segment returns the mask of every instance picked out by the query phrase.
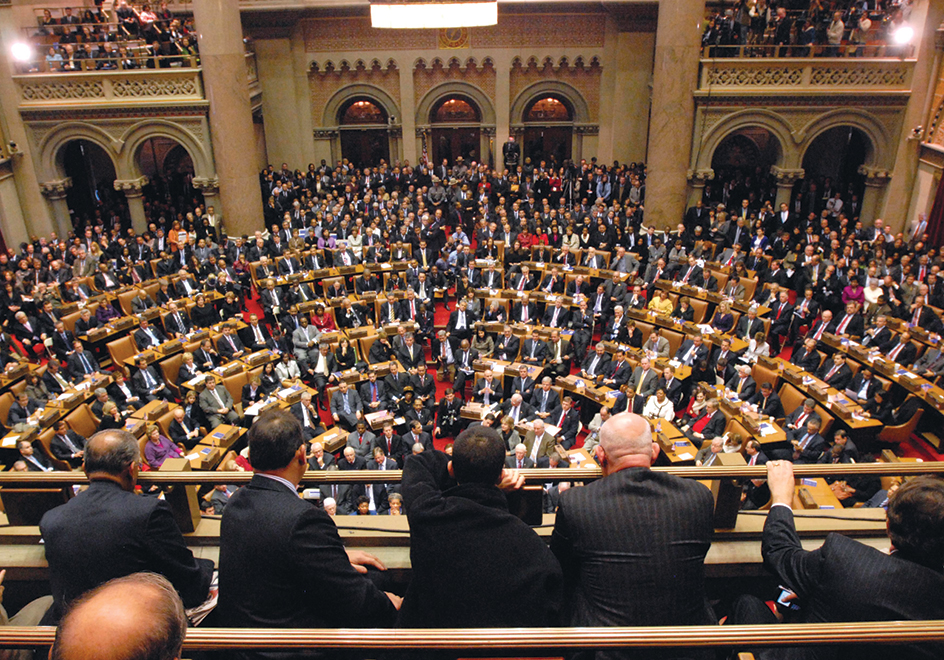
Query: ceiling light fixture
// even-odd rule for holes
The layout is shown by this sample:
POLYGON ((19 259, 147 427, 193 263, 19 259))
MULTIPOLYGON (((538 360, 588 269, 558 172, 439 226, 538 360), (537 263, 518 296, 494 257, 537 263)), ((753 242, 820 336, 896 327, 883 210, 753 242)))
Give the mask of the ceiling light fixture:
POLYGON ((398 2, 371 2, 371 15, 372 27, 377 28, 407 29, 471 27, 497 25, 497 0, 480 2, 456 0, 448 0, 436 2, 425 2, 402 0, 398 2))

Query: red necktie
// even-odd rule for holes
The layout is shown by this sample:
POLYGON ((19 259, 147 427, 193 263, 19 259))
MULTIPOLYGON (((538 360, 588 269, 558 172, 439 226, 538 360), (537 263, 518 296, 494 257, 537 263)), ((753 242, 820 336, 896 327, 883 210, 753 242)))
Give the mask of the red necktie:
POLYGON ((820 326, 816 333, 814 337, 817 341, 820 340, 825 330, 826 326, 825 322, 821 321, 820 326))
POLYGON ((785 305, 786 304, 782 303, 778 309, 777 314, 775 318, 778 321, 780 317, 782 312, 785 305))
POLYGON ((410 304, 411 308, 411 318, 415 320, 415 304, 412 300, 410 304))
POLYGON ((888 357, 894 361, 904 346, 904 343, 900 343, 889 353, 888 357))
POLYGON ((912 324, 916 326, 918 325, 920 317, 921 309, 920 307, 915 310, 915 312, 913 318, 912 324))
POLYGON ((834 375, 839 368, 839 366, 834 365, 827 374, 825 380, 828 382, 830 378, 834 375))
POLYGON ((838 329, 838 334, 843 334, 846 328, 851 320, 851 316, 847 314, 841 323, 838 329))

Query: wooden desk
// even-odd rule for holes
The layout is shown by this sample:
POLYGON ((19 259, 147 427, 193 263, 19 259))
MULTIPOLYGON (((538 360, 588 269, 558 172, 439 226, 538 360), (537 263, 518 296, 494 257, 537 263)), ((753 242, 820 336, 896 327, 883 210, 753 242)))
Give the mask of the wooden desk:
POLYGON ((698 449, 671 421, 661 420, 648 420, 653 434, 653 440, 657 442, 661 449, 657 462, 663 463, 667 462, 672 465, 694 465, 698 449))
POLYGON ((24 380, 27 374, 35 373, 41 369, 40 365, 29 363, 27 363, 27 369, 17 376, 12 378, 8 377, 5 372, 0 372, 0 393, 7 391, 18 383, 24 380))
POLYGON ((599 469, 599 465, 595 461, 584 448, 576 448, 566 451, 564 458, 566 460, 573 466, 590 469, 599 469))
POLYGON ((611 408, 615 404, 618 391, 608 387, 602 386, 594 386, 586 379, 584 379, 577 375, 572 374, 565 377, 558 377, 554 383, 571 394, 580 396, 601 405, 611 408))
POLYGON ((346 445, 348 434, 338 427, 334 426, 325 432, 312 439, 312 443, 321 443, 325 452, 331 453, 335 453, 341 449, 346 445))
POLYGON ((146 421, 155 421, 153 420, 149 420, 150 416, 158 410, 162 406, 167 405, 167 413, 179 406, 173 403, 168 403, 161 399, 156 399, 153 401, 149 402, 139 409, 133 412, 129 417, 134 419, 138 419, 146 421))
POLYGON ((828 509, 843 510, 842 503, 833 493, 829 485, 824 479, 820 478, 812 479, 805 478, 797 480, 797 484, 792 507, 795 510, 799 510, 811 508, 820 509, 828 509), (811 506, 805 506, 799 494, 802 489, 808 492, 812 499, 811 506))

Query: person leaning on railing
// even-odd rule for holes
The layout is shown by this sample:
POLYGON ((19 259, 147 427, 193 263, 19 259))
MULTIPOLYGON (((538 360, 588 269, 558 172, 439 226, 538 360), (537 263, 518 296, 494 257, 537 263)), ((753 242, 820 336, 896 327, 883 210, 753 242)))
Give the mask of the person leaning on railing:
MULTIPOLYGON (((922 476, 906 481, 889 500, 887 516, 891 550, 888 554, 838 534, 830 534, 821 548, 810 551, 804 550, 796 531, 791 507, 795 489, 793 466, 789 461, 769 461, 767 467, 772 502, 763 532, 762 552, 765 564, 777 577, 785 594, 778 600, 798 606, 792 613, 789 606, 781 609, 790 621, 804 622, 887 621, 944 619, 944 574, 944 481, 937 477, 922 476)), ((844 646, 838 655, 842 658, 884 658, 895 657, 925 659, 944 657, 944 643, 938 642, 932 644, 876 647, 844 646)), ((775 624, 779 620, 761 599, 746 595, 738 599, 729 622, 736 624, 775 624)), ((821 658, 823 649, 802 648, 764 649, 763 658, 821 658)))

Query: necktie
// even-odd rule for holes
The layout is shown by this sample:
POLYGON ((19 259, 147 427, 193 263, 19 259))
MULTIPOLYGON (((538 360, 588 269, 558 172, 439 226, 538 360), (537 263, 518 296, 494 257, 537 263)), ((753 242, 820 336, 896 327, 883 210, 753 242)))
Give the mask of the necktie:
POLYGON ((709 458, 704 462, 703 466, 706 467, 710 467, 713 463, 717 455, 718 454, 711 452, 709 458))
POLYGON ((740 395, 742 390, 742 388, 746 379, 745 378, 741 378, 738 383, 737 390, 736 390, 738 395, 740 395))
POLYGON ((83 365, 84 373, 88 374, 92 373, 92 369, 90 364, 84 354, 79 355, 81 361, 83 365))
POLYGON ((799 445, 801 449, 805 449, 811 438, 811 434, 807 433, 808 434, 805 434, 799 445))
POLYGON ((918 307, 915 311, 913 317, 912 324, 916 326, 919 324, 920 316, 922 308, 918 307))
POLYGON ((815 335, 814 334, 814 338, 818 341, 820 340, 825 330, 826 326, 825 322, 821 321, 820 326, 815 335))
POLYGON ((831 377, 838 371, 839 367, 835 365, 829 370, 829 371, 826 376, 825 380, 828 382, 831 377))
POLYGON ((528 307, 526 304, 522 304, 522 322, 527 323, 528 319, 528 307))
POLYGON ((254 332, 257 343, 264 343, 260 327, 256 324, 254 327, 254 332))
POLYGON ((552 317, 551 326, 555 328, 557 324, 557 320, 560 308, 555 307, 554 312, 552 317))
POLYGON ((214 396, 220 405, 220 409, 226 407, 224 404, 222 399, 218 392, 214 389, 212 392, 214 396))
POLYGON ((56 380, 64 390, 68 389, 68 384, 65 380, 60 373, 57 372, 54 376, 56 380))
POLYGON ((517 459, 517 469, 523 469, 523 460, 519 459, 518 461, 517 459))
POLYGON ((372 382, 371 387, 371 396, 372 402, 376 403, 378 399, 377 398, 377 391, 376 384, 372 382))
POLYGON ((779 320, 785 305, 785 303, 781 303, 779 308, 777 312, 776 319, 779 320))
POLYGON ((349 398, 347 394, 343 394, 344 407, 344 411, 346 414, 350 414, 351 410, 349 398))
POLYGON ((228 335, 228 340, 233 352, 235 353, 237 349, 236 348, 235 343, 230 335, 229 337, 228 335))
POLYGON ((147 368, 142 371, 144 380, 145 380, 145 384, 148 389, 151 389, 154 383, 154 381, 149 372, 147 368))
POLYGON ((904 346, 904 343, 900 343, 889 353, 888 357, 894 361, 904 346))

